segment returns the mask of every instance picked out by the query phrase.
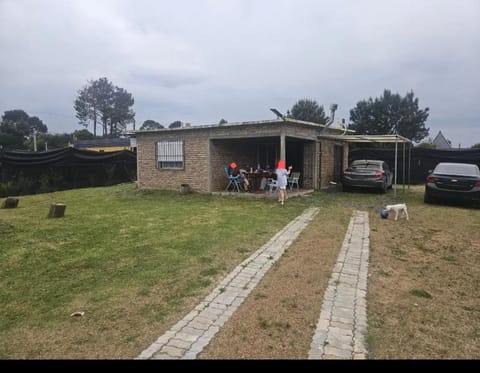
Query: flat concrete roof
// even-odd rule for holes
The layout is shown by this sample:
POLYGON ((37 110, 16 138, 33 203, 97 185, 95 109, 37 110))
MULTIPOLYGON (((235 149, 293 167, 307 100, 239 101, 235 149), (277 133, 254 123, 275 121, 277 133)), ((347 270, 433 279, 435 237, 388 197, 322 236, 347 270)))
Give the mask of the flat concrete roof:
MULTIPOLYGON (((285 120, 279 119, 264 120, 254 121, 236 122, 220 124, 194 125, 189 125, 178 128, 169 128, 150 130, 140 130, 132 131, 136 134, 157 132, 170 131, 194 130, 198 129, 215 128, 221 128, 239 126, 253 125, 272 124, 282 124, 286 123, 295 124, 299 124, 326 129, 333 131, 344 132, 344 129, 329 126, 312 122, 304 121, 291 118, 286 118, 285 120)), ((348 133, 352 133, 355 131, 347 130, 348 133)))

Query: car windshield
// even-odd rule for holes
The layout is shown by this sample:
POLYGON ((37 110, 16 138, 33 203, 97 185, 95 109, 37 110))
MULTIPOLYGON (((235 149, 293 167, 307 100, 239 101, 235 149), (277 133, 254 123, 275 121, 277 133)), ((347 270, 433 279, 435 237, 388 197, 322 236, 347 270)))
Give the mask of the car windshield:
POLYGON ((479 176, 480 172, 478 166, 471 164, 463 164, 445 163, 441 163, 437 165, 434 171, 436 174, 455 175, 479 176))

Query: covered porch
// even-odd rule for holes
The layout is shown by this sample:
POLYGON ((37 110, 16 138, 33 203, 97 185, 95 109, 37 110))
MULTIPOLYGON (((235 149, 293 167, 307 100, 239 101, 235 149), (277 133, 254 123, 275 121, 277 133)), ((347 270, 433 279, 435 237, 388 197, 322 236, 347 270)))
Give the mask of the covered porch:
POLYGON ((210 192, 223 192, 227 184, 225 169, 231 162, 237 163, 238 167, 245 170, 249 173, 248 177, 253 187, 253 192, 258 192, 261 178, 274 170, 279 159, 285 159, 287 166, 293 166, 292 172, 299 172, 300 176, 297 189, 315 189, 315 180, 319 179, 315 171, 319 169, 319 163, 315 156, 316 140, 291 136, 279 135, 281 136, 263 136, 243 138, 211 138, 209 143, 210 165, 210 192))

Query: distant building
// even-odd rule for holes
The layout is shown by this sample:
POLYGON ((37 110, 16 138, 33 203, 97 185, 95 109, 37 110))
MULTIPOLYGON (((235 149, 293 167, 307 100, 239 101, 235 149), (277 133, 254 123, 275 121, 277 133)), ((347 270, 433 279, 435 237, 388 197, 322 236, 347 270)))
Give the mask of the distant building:
POLYGON ((433 144, 434 144, 436 149, 450 149, 452 148, 450 143, 444 136, 440 130, 439 132, 435 138, 434 137, 433 144))
POLYGON ((135 151, 136 145, 136 138, 101 138, 99 139, 79 140, 75 141, 73 147, 77 149, 81 149, 85 150, 101 152, 110 152, 124 150, 135 151))

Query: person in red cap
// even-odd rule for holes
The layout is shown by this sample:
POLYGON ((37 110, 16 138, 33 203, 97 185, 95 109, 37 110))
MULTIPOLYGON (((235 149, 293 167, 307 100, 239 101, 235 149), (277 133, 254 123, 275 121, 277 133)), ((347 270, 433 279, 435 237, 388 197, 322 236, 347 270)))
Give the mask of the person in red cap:
POLYGON ((288 171, 285 167, 285 163, 286 164, 285 160, 279 160, 278 163, 277 168, 275 172, 277 176, 278 194, 278 200, 281 204, 283 207, 286 196, 286 190, 288 182, 288 176, 289 176, 292 169, 292 165, 288 167, 288 171))

